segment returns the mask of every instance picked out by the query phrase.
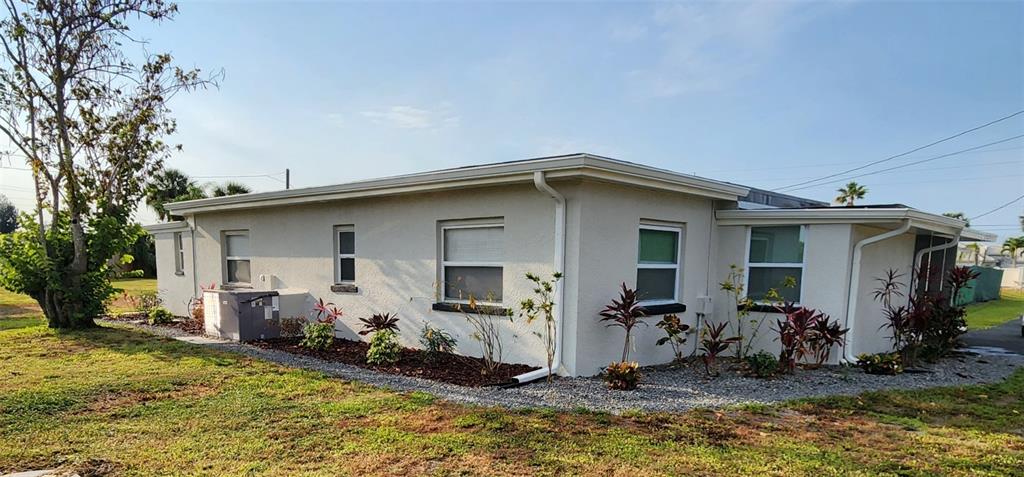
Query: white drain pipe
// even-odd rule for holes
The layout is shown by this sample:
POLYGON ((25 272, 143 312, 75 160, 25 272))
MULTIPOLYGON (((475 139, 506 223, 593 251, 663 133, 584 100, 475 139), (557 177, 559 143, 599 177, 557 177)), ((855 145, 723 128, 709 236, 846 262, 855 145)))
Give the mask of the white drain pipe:
MULTIPOLYGON (((555 201, 554 258, 554 271, 563 276, 555 285, 555 297, 554 316, 555 326, 554 349, 551 373, 556 375, 562 368, 562 362, 561 358, 563 329, 564 275, 565 254, 566 246, 566 224, 565 197, 547 183, 544 172, 537 170, 534 174, 534 185, 540 191, 547 194, 555 201)), ((548 377, 549 369, 543 368, 513 377, 520 383, 525 383, 548 377)))
POLYGON ((853 354, 853 337, 855 333, 856 310, 859 290, 860 271, 864 246, 892 238, 907 232, 911 228, 910 220, 904 220, 903 225, 894 230, 866 238, 860 241, 855 245, 852 259, 851 268, 846 321, 845 327, 850 330, 846 338, 844 348, 844 360, 848 363, 856 363, 856 358, 853 354))

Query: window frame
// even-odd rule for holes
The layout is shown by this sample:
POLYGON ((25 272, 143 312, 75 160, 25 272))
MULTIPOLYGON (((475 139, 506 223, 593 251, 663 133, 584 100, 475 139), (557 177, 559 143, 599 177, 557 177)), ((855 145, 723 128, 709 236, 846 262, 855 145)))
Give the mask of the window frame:
MULTIPOLYGON (((750 290, 749 280, 751 268, 799 268, 801 272, 798 300, 792 304, 800 307, 804 297, 805 282, 803 274, 806 268, 807 225, 801 224, 763 224, 761 225, 753 225, 746 227, 746 239, 744 277, 744 298, 748 297, 750 290), (751 263, 750 256, 752 240, 752 230, 757 227, 796 227, 800 228, 798 236, 802 239, 803 247, 801 251, 801 262, 797 263, 775 262, 751 263)), ((770 305, 772 302, 761 300, 755 300, 753 304, 760 305, 770 305)))
POLYGON ((248 230, 232 230, 222 232, 222 237, 224 261, 224 281, 226 285, 233 286, 252 287, 252 247, 251 236, 248 230), (249 263, 250 275, 250 282, 233 282, 229 280, 230 276, 229 265, 229 261, 246 261, 249 263), (228 255, 228 236, 245 236, 249 242, 249 256, 234 256, 228 255))
POLYGON ((681 286, 680 277, 683 259, 684 235, 684 230, 683 226, 649 224, 650 223, 642 223, 638 226, 637 245, 636 276, 636 283, 639 293, 639 271, 642 269, 675 269, 674 279, 673 296, 671 299, 653 299, 645 300, 641 299, 639 305, 659 305, 680 303, 679 298, 680 290, 681 286), (644 264, 640 263, 640 230, 652 230, 674 232, 677 237, 676 264, 644 264))
MULTIPOLYGON (((440 284, 440 299, 441 303, 469 304, 469 299, 450 298, 446 296, 446 267, 481 267, 498 268, 502 270, 502 282, 504 282, 504 262, 484 262, 450 261, 446 260, 445 249, 446 231, 456 229, 467 229, 498 228, 502 230, 502 235, 504 240, 505 226, 503 222, 474 222, 470 223, 459 223, 441 224, 439 242, 438 256, 440 284)), ((502 283, 502 299, 498 301, 489 301, 485 299, 476 299, 477 303, 490 306, 503 306, 504 294, 504 283, 502 283)))
POLYGON ((356 282, 355 273, 355 267, 357 244, 357 239, 354 225, 337 225, 333 227, 334 257, 334 269, 335 267, 334 280, 335 284, 353 284, 356 282), (345 254, 341 253, 341 243, 339 234, 343 232, 351 232, 353 235, 353 253, 349 254, 345 254), (353 278, 350 280, 343 280, 341 276, 342 270, 342 259, 353 259, 353 278))
POLYGON ((183 232, 174 232, 172 236, 172 241, 174 249, 175 269, 175 275, 184 275, 184 267, 185 257, 183 243, 183 232))

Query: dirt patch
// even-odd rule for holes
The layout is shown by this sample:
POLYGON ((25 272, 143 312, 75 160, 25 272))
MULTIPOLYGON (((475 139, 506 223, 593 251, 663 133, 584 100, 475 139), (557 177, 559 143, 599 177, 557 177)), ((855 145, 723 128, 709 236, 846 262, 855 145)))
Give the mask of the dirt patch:
POLYGON ((41 309, 36 305, 16 305, 0 304, 0 317, 11 316, 29 315, 41 313, 41 309))
POLYGON ((420 350, 403 348, 398 364, 387 366, 369 365, 364 357, 370 345, 366 342, 341 339, 335 339, 333 344, 328 350, 322 351, 310 350, 299 345, 300 338, 279 338, 252 342, 251 344, 262 348, 279 350, 295 354, 310 356, 327 361, 339 362, 388 373, 434 380, 471 387, 490 386, 512 382, 513 377, 539 368, 522 364, 501 364, 495 373, 488 375, 482 373, 482 359, 450 354, 441 354, 434 359, 428 359, 426 353, 420 350))
POLYGON ((92 401, 87 407, 88 411, 99 412, 108 412, 134 405, 152 401, 172 399, 179 399, 189 397, 201 397, 213 394, 216 390, 214 386, 200 385, 188 385, 173 390, 160 392, 126 391, 110 393, 105 394, 92 401))

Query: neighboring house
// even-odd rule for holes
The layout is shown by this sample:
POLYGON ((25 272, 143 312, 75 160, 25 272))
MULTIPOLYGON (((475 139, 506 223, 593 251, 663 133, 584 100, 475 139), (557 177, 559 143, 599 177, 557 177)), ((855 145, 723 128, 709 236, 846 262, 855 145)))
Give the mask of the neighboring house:
MULTIPOLYGON (((745 268, 746 289, 755 300, 789 276, 797 280, 796 288, 782 290, 785 298, 825 312, 851 328, 847 349, 835 352, 831 362, 860 353, 889 350, 879 307, 872 299, 873 280, 892 267, 908 275, 917 260, 946 255, 945 250, 927 255, 926 247, 953 248, 958 240, 993 240, 992 236, 964 228, 964 222, 902 206, 842 207, 586 154, 578 154, 451 169, 329 186, 222 197, 168 204, 167 209, 187 220, 147 227, 157 240, 159 290, 164 301, 174 314, 185 315, 187 302, 207 283, 229 288, 308 290, 307 306, 317 297, 336 304, 345 312, 336 329, 339 336, 358 340, 359 319, 381 311, 399 314, 402 343, 414 347, 424 320, 458 336, 460 353, 480 355, 470 327, 455 307, 471 295, 497 308, 513 309, 533 292, 525 272, 547 275, 559 269, 566 275, 557 290, 556 318, 560 325, 558 372, 567 375, 593 375, 621 355, 623 332, 598 322, 598 312, 618 295, 620 284, 638 288, 651 318, 634 332, 632 357, 645 365, 669 362, 673 355, 668 346, 654 345, 663 332, 653 325, 663 313, 676 313, 696 330, 706 321, 726 320, 731 301, 718 288, 734 264, 745 268)), ((503 324, 505 361, 542 365, 546 354, 536 334, 543 324, 528 325, 518 318, 503 324)), ((776 352, 773 329, 778 314, 764 315, 759 345, 776 352)), ((686 344, 692 351, 698 340, 694 333, 686 344)))

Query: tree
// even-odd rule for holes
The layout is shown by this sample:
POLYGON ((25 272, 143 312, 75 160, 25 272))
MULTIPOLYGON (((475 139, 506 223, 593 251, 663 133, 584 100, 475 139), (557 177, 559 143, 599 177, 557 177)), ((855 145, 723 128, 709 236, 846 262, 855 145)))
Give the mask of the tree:
POLYGON ((17 228, 18 212, 16 208, 5 195, 0 194, 0 234, 5 234, 13 232, 17 228))
POLYGON ((0 238, 0 286, 33 297, 40 305, 51 328, 76 328, 94 326, 93 319, 104 311, 103 302, 115 292, 108 279, 108 260, 134 242, 137 230, 128 226, 131 215, 142 198, 146 179, 159 170, 173 148, 162 139, 177 129, 166 103, 177 93, 213 84, 212 79, 202 79, 198 70, 183 70, 172 65, 170 54, 145 54, 140 63, 121 50, 126 45, 139 44, 131 35, 127 21, 159 21, 171 19, 178 8, 161 0, 2 0, 7 12, 0 24, 0 130, 25 158, 31 170, 36 191, 35 218, 22 221, 22 230, 0 238))
POLYGON ((969 250, 976 266, 980 264, 982 249, 980 245, 976 242, 971 242, 964 247, 969 250))
POLYGON ((1024 250, 1024 236, 1020 236, 1016 237, 1010 237, 1004 241, 1001 251, 1010 255, 1013 267, 1017 268, 1017 258, 1024 250))
POLYGON ((184 173, 177 169, 167 168, 154 174, 145 187, 145 202, 157 213, 159 220, 169 220, 173 218, 165 209, 165 204, 177 201, 203 198, 207 197, 202 188, 193 181, 184 173))
POLYGON ((242 194, 246 194, 251 192, 251 190, 247 185, 236 182, 229 181, 221 185, 214 186, 211 192, 213 197, 219 197, 242 194))
POLYGON ((966 227, 970 227, 970 222, 968 218, 964 212, 947 212, 943 214, 944 216, 956 219, 964 222, 966 227))
POLYGON ((868 191, 866 187, 859 185, 857 182, 851 181, 842 188, 838 189, 839 194, 835 199, 836 204, 844 204, 849 207, 855 206, 854 201, 858 199, 863 199, 868 191))

